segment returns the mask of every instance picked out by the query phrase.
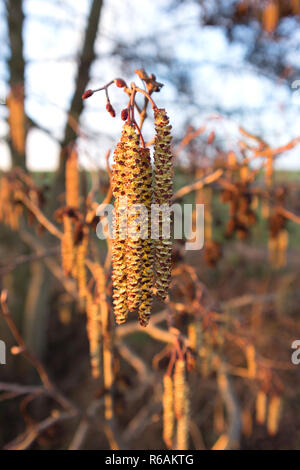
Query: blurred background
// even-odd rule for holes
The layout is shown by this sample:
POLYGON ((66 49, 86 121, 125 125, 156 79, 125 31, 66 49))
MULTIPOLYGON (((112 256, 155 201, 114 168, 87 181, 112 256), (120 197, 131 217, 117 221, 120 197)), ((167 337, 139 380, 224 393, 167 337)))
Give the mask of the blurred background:
MULTIPOLYGON (((111 430, 120 437, 120 448, 166 448, 162 438, 161 378, 167 367, 170 350, 155 338, 155 331, 147 335, 134 328, 119 351, 117 343, 111 348, 114 380, 108 385, 90 377, 88 340, 85 329, 85 308, 60 266, 58 245, 47 232, 39 236, 43 225, 40 211, 58 228, 60 222, 52 219, 54 212, 64 204, 66 165, 71 144, 76 143, 83 214, 88 213, 91 193, 98 204, 105 199, 109 186, 107 151, 111 150, 109 165, 122 128, 119 112, 127 105, 127 98, 117 87, 111 90, 110 99, 117 113, 115 120, 105 110, 105 94, 99 93, 84 102, 81 97, 85 90, 98 88, 117 76, 144 86, 134 71, 144 69, 164 85, 154 98, 160 106, 167 109, 172 126, 175 161, 174 190, 188 189, 177 197, 180 202, 206 203, 206 248, 196 253, 184 253, 183 244, 176 242, 173 253, 174 273, 170 302, 166 307, 155 303, 154 310, 163 331, 167 325, 162 308, 174 317, 174 325, 187 336, 199 323, 203 333, 200 351, 190 337, 192 356, 201 358, 200 373, 194 373, 194 364, 188 372, 194 418, 190 425, 188 448, 222 448, 269 449, 299 448, 300 429, 299 368, 291 363, 291 343, 300 336, 298 319, 299 275, 299 206, 300 53, 300 0, 161 0, 157 1, 109 0, 0 0, 0 172, 11 183, 10 198, 19 190, 30 200, 23 215, 29 224, 0 222, 0 288, 8 291, 10 311, 28 347, 45 365, 54 381, 63 392, 84 407, 111 394, 118 422, 106 429, 102 410, 93 412, 99 421, 96 434, 90 424, 81 442, 74 430, 74 421, 61 422, 51 397, 4 387, 4 382, 38 387, 39 378, 24 359, 7 353, 7 366, 0 366, 0 445, 25 448, 114 448, 111 430), (225 383, 234 389, 234 413, 222 386, 225 372, 210 352, 215 347, 228 364, 225 383), (207 187, 191 187, 192 183, 221 168, 224 180, 207 187), (150 368, 151 379, 132 402, 128 397, 150 368), (268 420, 260 415, 262 403, 272 403, 276 414, 268 420), (241 222, 233 211, 243 211, 237 201, 245 201, 248 222, 241 222), (35 427, 51 415, 55 423, 38 432, 35 427), (251 346, 255 352, 255 374, 251 368, 251 346), (199 300, 199 289, 208 295, 199 300), (222 315, 221 327, 214 314, 222 315), (14 179, 23 181, 21 190, 14 179)), ((100 258, 105 265, 106 246, 94 238, 89 254, 93 260, 100 258)), ((151 111, 142 130, 147 142, 154 136, 151 111)), ((0 338, 10 346, 16 344, 1 319, 0 338)), ((107 302, 110 312, 111 272, 109 264, 105 267, 107 302)), ((8 200, 0 194, 0 214, 8 200)))

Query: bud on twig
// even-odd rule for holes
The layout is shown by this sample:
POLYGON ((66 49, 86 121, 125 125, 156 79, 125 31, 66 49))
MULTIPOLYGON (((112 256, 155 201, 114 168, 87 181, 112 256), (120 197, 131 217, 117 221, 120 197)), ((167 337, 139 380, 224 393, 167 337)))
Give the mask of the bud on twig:
POLYGON ((124 121, 126 121, 128 117, 128 109, 126 108, 122 110, 121 113, 121 119, 124 121))
POLYGON ((108 102, 106 106, 106 110, 109 112, 112 117, 115 117, 116 115, 115 111, 111 104, 111 103, 108 102))
POLYGON ((117 87, 121 88, 126 87, 126 84, 124 80, 123 79, 119 79, 119 78, 115 80, 115 83, 117 87))
POLYGON ((94 92, 90 89, 87 90, 83 93, 82 98, 83 100, 88 98, 93 95, 94 92))

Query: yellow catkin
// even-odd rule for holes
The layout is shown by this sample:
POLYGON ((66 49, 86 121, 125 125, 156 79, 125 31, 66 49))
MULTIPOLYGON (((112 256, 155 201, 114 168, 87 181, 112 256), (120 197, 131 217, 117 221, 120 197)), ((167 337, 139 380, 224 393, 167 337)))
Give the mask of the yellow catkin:
POLYGON ((127 222, 126 257, 127 281, 127 301, 129 310, 134 312, 139 306, 142 299, 142 292, 141 287, 142 283, 143 263, 143 241, 141 235, 141 225, 137 223, 138 213, 138 204, 142 204, 141 196, 144 185, 141 175, 142 160, 140 156, 139 147, 139 139, 136 131, 134 125, 130 124, 125 124, 124 129, 124 133, 126 133, 126 159, 127 173, 126 186, 127 208, 127 222))
POLYGON ((117 324, 125 322, 129 311, 138 310, 139 320, 142 326, 147 326, 150 317, 152 302, 153 265, 153 253, 150 226, 150 215, 152 199, 152 170, 149 149, 139 148, 139 138, 133 124, 125 123, 123 129, 120 143, 118 144, 114 154, 113 177, 113 192, 115 200, 114 236, 112 246, 114 297, 114 311, 117 324), (121 210, 126 205, 127 211, 121 210))
POLYGON ((173 382, 172 377, 166 374, 163 379, 163 400, 162 398, 163 406, 163 439, 165 443, 168 448, 172 448, 173 435, 174 431, 174 414, 173 391, 173 382))
MULTIPOLYGON (((173 176, 171 146, 171 127, 165 109, 155 109, 154 115, 155 119, 154 123, 156 132, 154 151, 154 204, 170 206, 172 194, 172 180, 173 176)), ((161 233, 162 225, 162 218, 160 214, 159 234, 159 238, 155 240, 155 270, 156 280, 155 284, 157 296, 162 300, 166 298, 170 281, 171 273, 171 263, 172 241, 170 236, 165 236, 161 233)), ((170 223, 170 217, 166 214, 163 219, 166 224, 170 223)))
POLYGON ((78 293, 80 298, 85 298, 86 294, 87 284, 86 269, 85 262, 88 249, 88 231, 87 227, 83 227, 83 238, 77 248, 76 253, 76 276, 78 284, 78 293))
POLYGON ((185 377, 185 362, 182 360, 177 360, 175 365, 174 376, 174 408, 175 414, 177 421, 176 444, 176 449, 180 450, 184 450, 188 448, 189 423, 190 409, 189 394, 188 388, 185 377))
POLYGON ((179 450, 188 450, 189 427, 190 418, 190 403, 187 388, 186 391, 184 398, 183 406, 184 410, 183 414, 179 419, 177 423, 177 444, 176 449, 179 450))
POLYGON ((13 147, 19 154, 23 155, 25 151, 25 123, 24 100, 24 87, 21 85, 15 85, 11 90, 7 98, 7 106, 9 110, 8 122, 9 124, 11 139, 13 147))
POLYGON ((126 181, 127 177, 126 160, 126 150, 124 142, 127 137, 127 132, 123 129, 121 140, 117 145, 114 154, 114 162, 112 170, 112 189, 115 200, 115 211, 113 224, 112 257, 113 272, 112 276, 113 282, 113 298, 115 319, 117 324, 121 324, 125 322, 128 316, 127 293, 127 281, 126 258, 126 215, 122 209, 122 202, 126 195, 126 181))
POLYGON ((86 309, 87 321, 87 332, 89 341, 90 355, 92 374, 93 378, 98 378, 100 375, 100 346, 101 330, 101 326, 99 310, 99 306, 97 302, 93 299, 91 293, 87 293, 86 309))
POLYGON ((150 158, 150 153, 149 149, 140 149, 139 152, 141 160, 141 170, 140 174, 141 186, 141 192, 140 199, 146 212, 141 219, 144 229, 143 237, 141 241, 142 251, 141 249, 142 261, 141 292, 141 302, 138 310, 139 322, 144 328, 148 324, 150 317, 152 305, 153 266, 153 244, 151 236, 151 215, 152 193, 152 170, 150 158))
POLYGON ((265 422, 266 418, 266 414, 267 398, 266 393, 262 390, 261 390, 257 393, 256 400, 256 422, 262 426, 265 422))
POLYGON ((264 30, 268 33, 270 33, 274 32, 277 26, 279 19, 279 7, 278 0, 269 0, 263 11, 263 16, 262 21, 264 30))
POLYGON ((268 407, 267 428, 269 435, 273 435, 277 434, 279 425, 281 410, 281 399, 279 396, 275 395, 270 398, 268 407))
POLYGON ((177 420, 182 416, 183 412, 183 404, 185 392, 185 360, 177 360, 175 365, 174 376, 174 409, 177 420))
POLYGON ((78 161, 78 157, 77 152, 73 149, 67 159, 66 166, 66 174, 65 178, 66 182, 66 206, 78 209, 79 206, 79 180, 78 161))
POLYGON ((74 253, 73 232, 72 221, 68 215, 64 215, 63 220, 64 233, 61 244, 61 249, 62 265, 65 276, 69 276, 72 271, 73 267, 74 253))
POLYGON ((252 379, 254 379, 256 376, 256 354, 255 349, 253 345, 247 345, 246 348, 246 356, 248 371, 248 377, 252 379))

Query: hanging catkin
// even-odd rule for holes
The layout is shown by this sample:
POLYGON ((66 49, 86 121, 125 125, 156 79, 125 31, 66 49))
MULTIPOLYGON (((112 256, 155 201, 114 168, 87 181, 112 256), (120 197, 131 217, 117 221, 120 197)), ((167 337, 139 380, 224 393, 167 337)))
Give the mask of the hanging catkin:
POLYGON ((174 373, 174 409, 177 421, 176 446, 176 450, 186 450, 188 446, 189 422, 190 408, 188 388, 185 377, 185 361, 180 359, 176 361, 174 373))
POLYGON ((121 324, 125 322, 128 316, 127 293, 127 281, 126 258, 126 212, 122 208, 126 195, 126 180, 127 176, 126 161, 127 154, 125 146, 126 138, 130 129, 125 123, 121 137, 121 141, 118 143, 114 153, 114 163, 112 169, 112 189, 115 200, 115 210, 113 224, 112 255, 113 273, 112 277, 113 281, 113 298, 115 319, 117 324, 121 324))
POLYGON ((281 399, 278 395, 274 395, 270 398, 268 407, 267 428, 269 435, 273 435, 277 434, 280 419, 281 405, 281 399))
POLYGON ((74 252, 73 233, 72 220, 66 213, 63 217, 63 224, 64 232, 61 244, 61 249, 62 265, 65 276, 69 276, 72 271, 73 266, 74 252))
POLYGON ((65 183, 65 196, 67 208, 63 216, 63 221, 64 233, 61 245, 62 266, 66 276, 69 276, 74 268, 74 262, 76 259, 76 254, 77 250, 74 246, 73 234, 74 230, 73 223, 70 212, 74 209, 78 209, 79 205, 79 186, 78 163, 78 157, 76 151, 72 150, 68 157, 66 164, 65 183))
POLYGON ((78 157, 77 152, 73 149, 67 159, 66 166, 66 206, 77 209, 79 206, 79 180, 78 161, 78 157))
POLYGON ((141 195, 143 190, 144 184, 141 178, 142 174, 141 168, 142 162, 139 151, 139 139, 133 124, 124 124, 124 133, 127 139, 126 148, 126 158, 127 176, 126 185, 127 207, 127 228, 126 251, 127 285, 127 299, 129 311, 135 311, 139 306, 142 299, 142 292, 143 254, 143 241, 141 237, 141 224, 137 223, 138 213, 138 205, 142 203, 141 195))
POLYGON ((152 303, 153 266, 153 244, 151 236, 151 226, 150 222, 151 218, 152 190, 152 170, 150 158, 150 153, 149 149, 140 149, 139 153, 141 161, 140 182, 141 192, 140 198, 144 208, 143 216, 141 218, 141 222, 143 229, 141 242, 142 250, 142 264, 141 287, 141 302, 138 311, 140 326, 146 327, 150 318, 152 303))
POLYGON ((173 388, 173 381, 170 375, 166 374, 163 379, 163 400, 162 398, 163 406, 163 438, 165 443, 168 448, 172 448, 172 444, 174 429, 174 411, 173 388))
MULTIPOLYGON (((169 120, 167 115, 165 109, 155 109, 154 115, 155 119, 154 123, 156 132, 154 151, 154 204, 170 206, 172 194, 172 157, 170 145, 171 139, 169 120)), ((162 301, 166 298, 170 281, 171 273, 171 264, 172 242, 170 236, 164 237, 162 233, 162 216, 160 213, 159 222, 159 238, 155 240, 155 262, 154 266, 155 270, 156 280, 155 286, 157 291, 157 295, 162 301)), ((170 215, 164 214, 164 222, 170 225, 170 215)))
POLYGON ((117 324, 123 323, 127 319, 128 312, 138 309, 139 319, 142 326, 146 326, 150 317, 152 301, 152 284, 153 276, 152 271, 153 259, 151 234, 149 228, 149 223, 152 199, 152 173, 149 149, 139 148, 139 138, 133 124, 125 123, 122 132, 121 141, 117 146, 114 156, 113 175, 113 192, 115 200, 114 236, 112 245, 113 267, 114 299, 114 310, 117 324), (121 209, 125 206, 125 210, 121 209))
POLYGON ((87 332, 89 341, 90 355, 92 374, 93 378, 98 378, 100 374, 100 350, 101 328, 99 308, 99 304, 93 299, 92 295, 89 291, 87 294, 86 308, 87 322, 87 332))
POLYGON ((245 353, 246 353, 247 366, 248 370, 248 377, 254 379, 256 376, 256 353, 255 349, 253 345, 249 344, 250 345, 247 345, 245 353))
POLYGON ((87 286, 86 287, 87 282, 85 262, 88 249, 88 228, 83 226, 83 237, 79 244, 76 248, 76 276, 78 284, 78 293, 80 298, 85 298, 87 286))
POLYGON ((257 394, 256 399, 256 422, 261 425, 265 424, 266 414, 267 398, 266 394, 263 390, 259 390, 257 394))

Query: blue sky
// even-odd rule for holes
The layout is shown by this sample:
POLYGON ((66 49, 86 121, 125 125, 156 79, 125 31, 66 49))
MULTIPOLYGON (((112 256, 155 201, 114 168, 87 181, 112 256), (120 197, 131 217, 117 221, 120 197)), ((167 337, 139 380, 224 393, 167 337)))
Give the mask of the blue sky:
MULTIPOLYGON (((250 131, 261 134, 272 146, 281 145, 300 134, 300 99, 281 82, 275 83, 266 77, 258 75, 252 66, 244 61, 246 51, 242 42, 230 44, 221 28, 199 27, 199 9, 189 2, 178 10, 176 14, 166 11, 169 0, 156 0, 149 2, 134 0, 115 0, 105 2, 96 48, 99 57, 93 66, 90 87, 97 87, 121 74, 120 70, 122 65, 118 59, 107 57, 116 41, 130 42, 136 38, 140 38, 141 52, 151 56, 155 50, 153 45, 143 43, 143 38, 155 30, 163 54, 170 54, 177 59, 181 69, 190 71, 191 87, 194 91, 195 105, 185 104, 184 97, 178 95, 177 91, 168 80, 168 69, 159 65, 153 70, 165 86, 157 97, 157 104, 168 107, 175 134, 182 135, 184 122, 191 121, 195 126, 199 126, 220 107, 232 115, 232 136, 224 135, 229 150, 236 136, 234 130, 240 123, 250 131)), ((61 136, 66 117, 65 112, 73 90, 76 54, 82 42, 89 0, 77 2, 69 0, 25 0, 25 55, 28 62, 26 73, 27 100, 26 107, 28 114, 57 138, 61 136)), ((83 130, 89 138, 80 140, 79 145, 82 165, 96 168, 103 163, 103 158, 107 149, 115 145, 122 125, 120 119, 111 119, 105 110, 105 95, 98 94, 86 102, 86 108, 81 121, 83 130)), ((28 164, 30 169, 54 169, 57 164, 59 147, 56 141, 43 132, 35 130, 28 135, 28 164)), ((300 168, 300 148, 281 156, 276 167, 287 168, 300 168)), ((4 58, 8 51, 2 46, 0 53, 0 98, 4 101, 7 91, 4 58)), ((127 99, 119 90, 114 90, 111 98, 118 112, 125 106, 127 99)), ((2 140, 0 144, 0 167, 6 167, 9 162, 8 150, 2 140)), ((4 122, 5 108, 0 109, 0 138, 8 131, 4 122)), ((300 52, 291 47, 289 61, 300 62, 300 52)), ((146 139, 151 137, 151 125, 146 125, 145 129, 146 139)), ((129 81, 134 78, 130 70, 126 70, 124 78, 129 81)), ((0 37, 2 45, 5 31, 1 23, 0 37)), ((295 30, 295 34, 299 40, 299 31, 295 30)), ((137 63, 136 69, 144 64, 137 63)))

